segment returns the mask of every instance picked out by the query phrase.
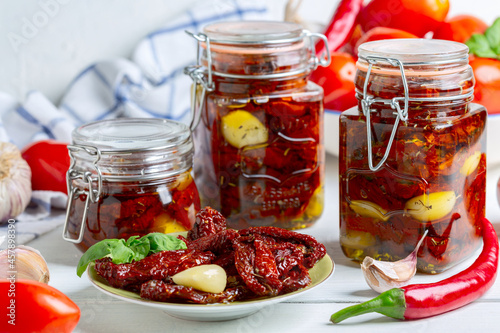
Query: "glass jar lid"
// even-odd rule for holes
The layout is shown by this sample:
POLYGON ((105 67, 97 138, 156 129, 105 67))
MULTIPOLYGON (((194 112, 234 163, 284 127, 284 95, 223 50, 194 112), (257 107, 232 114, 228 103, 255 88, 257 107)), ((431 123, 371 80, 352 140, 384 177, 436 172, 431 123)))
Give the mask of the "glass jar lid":
POLYGON ((281 43, 297 41, 303 38, 303 28, 298 24, 287 22, 263 21, 241 21, 237 22, 220 22, 208 25, 204 29, 204 33, 210 38, 212 42, 226 44, 264 44, 281 43))
POLYGON ((369 57, 373 57, 397 59, 406 65, 431 64, 436 64, 468 61, 468 55, 469 49, 465 44, 446 40, 428 39, 413 39, 392 39, 369 42, 361 44, 358 49, 358 57, 365 60, 369 57))
POLYGON ((186 141, 190 136, 190 132, 187 126, 181 123, 165 119, 131 118, 119 118, 109 120, 97 121, 82 125, 74 130, 72 136, 74 144, 81 145, 90 145, 105 151, 134 150, 154 149, 174 147, 186 141))
POLYGON ((192 167, 194 148, 189 127, 182 123, 165 119, 137 118, 118 118, 93 122, 80 126, 72 132, 73 144, 68 147, 72 161, 70 171, 75 175, 89 172, 107 181, 135 181, 159 179, 187 171, 192 167))

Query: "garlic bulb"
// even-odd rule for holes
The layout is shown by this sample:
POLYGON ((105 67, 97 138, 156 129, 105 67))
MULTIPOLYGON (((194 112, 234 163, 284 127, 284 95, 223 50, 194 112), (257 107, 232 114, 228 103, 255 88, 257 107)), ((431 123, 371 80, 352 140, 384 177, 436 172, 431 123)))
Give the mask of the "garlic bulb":
POLYGON ((361 267, 366 281, 371 288, 377 292, 381 293, 390 289, 400 287, 406 285, 416 273, 417 255, 418 250, 427 234, 428 230, 426 230, 416 247, 410 255, 403 259, 395 262, 379 261, 367 256, 362 262, 361 267))
POLYGON ((8 142, 0 142, 0 222, 6 222, 8 219, 16 217, 24 211, 30 200, 31 196, 31 170, 26 161, 22 158, 19 150, 15 145, 8 142))
POLYGON ((15 274, 17 279, 24 279, 33 280, 44 283, 49 283, 49 271, 45 260, 38 250, 28 246, 19 245, 14 249, 0 251, 0 279, 6 279, 11 277, 11 274, 15 274))

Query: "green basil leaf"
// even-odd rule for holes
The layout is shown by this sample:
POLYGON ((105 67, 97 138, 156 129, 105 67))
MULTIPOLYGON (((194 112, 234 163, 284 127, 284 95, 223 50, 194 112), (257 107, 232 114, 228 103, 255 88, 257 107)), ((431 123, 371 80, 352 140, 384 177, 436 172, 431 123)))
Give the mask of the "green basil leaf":
POLYGON ((478 34, 473 34, 469 40, 466 43, 470 50, 470 53, 472 53, 480 57, 491 58, 496 58, 497 55, 495 53, 491 48, 489 43, 487 39, 484 35, 478 34))
POLYGON ((161 233, 150 233, 150 234, 143 236, 148 238, 151 246, 150 251, 151 253, 155 253, 163 251, 168 251, 182 249, 187 249, 185 242, 172 235, 165 234, 161 233))
POLYGON ((150 254, 162 251, 168 251, 188 248, 184 242, 174 236, 161 233, 151 233, 140 238, 137 236, 132 236, 126 241, 123 239, 109 239, 103 240, 91 246, 82 256, 77 266, 77 274, 80 278, 86 270, 89 264, 95 260, 103 258, 107 256, 111 258, 113 263, 117 264, 128 263, 141 260, 150 254))
POLYGON ((110 257, 112 258, 112 262, 116 264, 129 263, 134 259, 135 255, 134 251, 130 248, 127 245, 124 239, 120 239, 120 242, 115 243, 111 244, 110 249, 110 257))
POLYGON ((129 237, 127 241, 126 242, 127 246, 130 246, 137 242, 138 242, 139 237, 138 235, 134 235, 134 236, 129 237))
POLYGON ((497 18, 494 22, 485 32, 485 36, 492 50, 498 50, 500 47, 500 18, 497 18))
POLYGON ((127 241, 127 243, 129 247, 134 253, 132 260, 138 261, 144 259, 150 252, 150 242, 148 238, 142 237, 138 239, 136 238, 139 236, 131 236, 127 241), (135 237, 132 239, 130 238, 135 237))
POLYGON ((86 270, 88 265, 95 260, 103 258, 111 254, 111 248, 114 248, 120 245, 117 244, 124 244, 124 240, 114 239, 108 239, 99 242, 91 246, 81 257, 77 266, 77 274, 80 278, 86 270))

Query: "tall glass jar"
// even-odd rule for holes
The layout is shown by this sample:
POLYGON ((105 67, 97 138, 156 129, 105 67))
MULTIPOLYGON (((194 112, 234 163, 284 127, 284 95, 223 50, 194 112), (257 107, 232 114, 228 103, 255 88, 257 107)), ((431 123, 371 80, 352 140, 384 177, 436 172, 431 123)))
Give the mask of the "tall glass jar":
POLYGON ((163 119, 146 119, 120 118, 89 123, 75 129, 72 134, 72 145, 68 146, 71 162, 67 175, 69 197, 63 239, 75 243, 78 248, 83 251, 100 240, 111 238, 127 238, 134 235, 142 236, 151 232, 159 232, 166 233, 190 230, 195 222, 195 215, 200 209, 199 194, 191 173, 194 150, 190 130, 185 124, 163 119))
POLYGON ((418 270, 428 273, 438 273, 466 259, 480 246, 481 232, 481 220, 485 215, 486 146, 485 125, 488 114, 483 107, 472 103, 474 82, 473 72, 468 63, 468 49, 464 44, 440 40, 402 39, 371 42, 360 45, 355 82, 358 105, 342 113, 340 119, 340 244, 346 256, 360 262, 366 255, 383 260, 393 261, 406 257, 414 248, 427 229, 428 233, 418 254, 418 270))
POLYGON ((199 65, 186 68, 186 72, 194 80, 192 100, 196 130, 194 134, 196 147, 195 174, 203 206, 208 205, 220 211, 227 218, 229 227, 239 229, 254 226, 275 226, 289 229, 304 228, 312 225, 322 214, 323 206, 324 151, 323 142, 323 89, 308 80, 308 75, 319 64, 325 66, 329 64, 329 55, 324 59, 317 58, 314 48, 314 38, 325 40, 324 36, 306 32, 297 24, 281 22, 223 22, 206 26, 202 34, 193 35, 199 42, 199 65))

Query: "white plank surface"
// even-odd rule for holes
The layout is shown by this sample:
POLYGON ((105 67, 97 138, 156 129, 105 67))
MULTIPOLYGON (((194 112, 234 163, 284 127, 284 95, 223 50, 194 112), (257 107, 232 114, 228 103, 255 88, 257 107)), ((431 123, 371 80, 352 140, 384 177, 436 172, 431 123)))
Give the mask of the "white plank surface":
MULTIPOLYGON (((266 308, 255 314, 241 319, 217 323, 187 321, 172 317, 156 309, 127 303, 105 295, 94 288, 85 276, 81 279, 76 276, 75 268, 81 254, 73 245, 62 240, 60 228, 28 244, 40 250, 47 260, 51 273, 50 285, 64 292, 77 303, 83 313, 75 332, 238 332, 398 332, 402 331, 413 332, 498 332, 500 325, 500 279, 482 298, 467 306, 446 314, 423 320, 404 322, 395 320, 376 314, 370 314, 350 319, 338 325, 329 324, 330 314, 352 304, 370 299, 376 295, 366 284, 358 265, 345 258, 341 252, 338 240, 338 196, 337 167, 338 161, 335 157, 327 156, 326 197, 325 213, 314 227, 301 231, 313 235, 326 245, 329 254, 336 263, 335 272, 329 281, 305 294, 286 302, 266 308)), ((496 196, 496 182, 500 176, 500 167, 490 168, 488 173, 487 216, 494 224, 496 231, 500 232, 500 208, 496 196)), ((420 283, 438 281, 456 273, 468 266, 475 258, 471 259, 444 273, 437 275, 417 275, 413 282, 420 283)))

